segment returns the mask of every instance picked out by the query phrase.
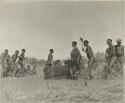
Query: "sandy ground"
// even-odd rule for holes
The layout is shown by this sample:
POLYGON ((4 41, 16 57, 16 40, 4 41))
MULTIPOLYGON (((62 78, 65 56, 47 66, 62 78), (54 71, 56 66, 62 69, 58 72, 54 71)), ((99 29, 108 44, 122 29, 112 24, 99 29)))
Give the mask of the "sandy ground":
POLYGON ((9 77, 7 78, 1 78, 0 81, 0 103, 123 103, 124 94, 123 83, 123 79, 106 80, 100 79, 95 79, 87 81, 87 85, 86 87, 85 82, 87 80, 81 79, 77 80, 65 80, 67 79, 59 80, 46 80, 46 82, 43 78, 43 75, 42 68, 39 68, 37 72, 37 75, 28 76, 16 78, 9 77))

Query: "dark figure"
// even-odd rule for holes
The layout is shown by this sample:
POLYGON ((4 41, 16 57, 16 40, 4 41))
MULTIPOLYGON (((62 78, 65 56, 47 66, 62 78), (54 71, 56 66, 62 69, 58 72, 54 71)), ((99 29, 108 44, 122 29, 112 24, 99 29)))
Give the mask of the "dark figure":
POLYGON ((50 49, 50 52, 48 56, 48 59, 45 66, 44 71, 44 79, 47 80, 45 79, 50 79, 51 78, 53 74, 52 67, 53 55, 51 55, 55 52, 54 51, 53 49, 50 49))
POLYGON ((77 79, 80 71, 80 65, 81 55, 79 49, 77 47, 77 43, 78 42, 74 41, 73 40, 72 45, 73 48, 70 55, 71 57, 72 63, 72 67, 71 74, 72 74, 74 79, 77 79))
POLYGON ((52 53, 53 55, 54 51, 53 49, 50 49, 50 54, 49 52, 47 63, 51 65, 49 66, 52 66, 53 57, 52 53))
POLYGON ((67 79, 72 79, 73 78, 71 72, 71 71, 73 67, 72 60, 65 60, 64 62, 64 66, 65 70, 64 71, 64 75, 65 75, 67 79))
POLYGON ((20 74, 19 72, 20 76, 22 76, 24 75, 25 68, 24 63, 25 58, 26 60, 25 55, 26 50, 24 49, 22 49, 22 52, 19 57, 18 62, 19 65, 21 69, 20 70, 20 74))
POLYGON ((60 79, 62 74, 61 73, 61 68, 62 70, 61 65, 61 61, 60 60, 56 60, 54 63, 53 70, 53 75, 55 79, 60 79))
POLYGON ((105 73, 104 78, 105 78, 109 77, 107 76, 113 74, 114 76, 115 72, 115 59, 116 61, 115 54, 115 47, 112 43, 112 40, 111 39, 107 39, 107 45, 109 46, 106 50, 105 56, 107 64, 107 66, 105 68, 105 73))
POLYGON ((89 46, 89 42, 90 41, 86 40, 83 42, 85 47, 87 48, 85 50, 83 46, 82 49, 87 55, 88 61, 89 59, 88 64, 87 71, 88 75, 88 79, 92 79, 93 78, 92 75, 91 70, 93 66, 94 62, 95 58, 94 60, 93 52, 91 46, 89 46))
POLYGON ((121 74, 122 77, 123 74, 123 70, 124 56, 124 46, 120 44, 122 44, 122 40, 120 39, 115 40, 117 41, 117 45, 115 45, 115 53, 117 64, 117 72, 121 74))
POLYGON ((19 54, 18 56, 19 52, 17 49, 15 52, 15 54, 13 54, 11 58, 12 58, 12 62, 14 70, 13 72, 13 76, 16 76, 19 71, 18 64, 16 63, 18 58, 19 58, 19 54))
POLYGON ((6 77, 8 72, 11 71, 11 59, 8 53, 8 50, 6 48, 5 50, 1 55, 1 63, 0 61, 2 68, 4 69, 3 72, 4 70, 3 76, 6 77))

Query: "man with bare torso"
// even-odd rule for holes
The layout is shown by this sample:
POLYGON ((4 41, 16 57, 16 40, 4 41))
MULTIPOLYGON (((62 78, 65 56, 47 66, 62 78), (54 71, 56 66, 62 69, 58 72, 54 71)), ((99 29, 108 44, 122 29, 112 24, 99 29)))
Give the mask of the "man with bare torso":
POLYGON ((105 78, 109 77, 107 76, 113 74, 114 76, 114 72, 116 75, 115 70, 115 65, 116 67, 115 62, 116 59, 115 54, 115 47, 112 43, 112 39, 107 39, 107 43, 108 47, 106 50, 105 56, 107 64, 107 66, 105 68, 105 74, 104 78, 105 78))
POLYGON ((11 59, 8 53, 8 50, 6 48, 5 50, 1 55, 1 65, 4 70, 4 77, 6 77, 8 72, 11 70, 11 61, 10 63, 11 59))
POLYGON ((53 60, 53 56, 54 50, 52 49, 50 49, 50 54, 49 52, 48 58, 46 64, 44 68, 44 79, 47 80, 45 79, 50 79, 52 76, 52 71, 53 73, 51 66, 52 68, 53 62, 52 64, 53 60))
POLYGON ((18 53, 19 55, 19 51, 17 49, 14 54, 13 54, 11 58, 12 60, 13 65, 14 69, 13 74, 15 77, 19 71, 18 65, 17 64, 17 60, 19 57, 18 53))
POLYGON ((124 56, 124 46, 122 44, 122 40, 120 39, 115 40, 117 41, 117 45, 115 45, 115 54, 117 61, 117 72, 119 72, 122 76, 123 74, 123 70, 124 56))
POLYGON ((83 41, 82 37, 81 40, 86 48, 85 50, 83 46, 82 49, 86 54, 89 61, 88 62, 87 73, 88 79, 92 79, 93 77, 91 72, 92 66, 93 68, 94 60, 95 60, 91 46, 90 47, 89 42, 90 41, 86 40, 83 41))
POLYGON ((25 54, 26 50, 24 49, 22 49, 22 52, 19 57, 18 62, 19 65, 21 69, 20 68, 20 73, 23 77, 25 69, 24 65, 24 61, 26 58, 25 59, 25 54))

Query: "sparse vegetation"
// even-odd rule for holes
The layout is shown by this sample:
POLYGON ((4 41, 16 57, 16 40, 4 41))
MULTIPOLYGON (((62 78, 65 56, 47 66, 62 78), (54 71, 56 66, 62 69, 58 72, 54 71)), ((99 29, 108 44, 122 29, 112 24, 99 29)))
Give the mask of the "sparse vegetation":
MULTIPOLYGON (((122 79, 105 80, 99 79, 95 79, 90 81, 86 81, 83 77, 85 76, 85 74, 87 63, 87 58, 86 60, 84 56, 83 59, 81 62, 81 78, 80 76, 79 80, 75 81, 63 79, 59 80, 50 80, 44 81, 43 68, 44 63, 45 65, 45 61, 43 60, 38 60, 34 58, 27 58, 25 62, 25 64, 29 65, 27 64, 36 65, 37 74, 36 75, 20 78, 6 78, 2 79, 1 77, 0 82, 1 88, 5 88, 0 90, 0 95, 1 103, 23 103, 21 102, 32 103, 37 102, 50 103, 54 102, 55 103, 64 103, 62 102, 68 103, 72 102, 74 103, 79 102, 83 103, 84 102, 89 103, 93 102, 97 102, 102 103, 100 102, 113 103, 123 103, 123 97, 124 91, 122 79), (117 92, 117 96, 116 94, 117 92)), ((99 53, 95 54, 95 64, 93 67, 93 73, 94 77, 96 77, 100 75, 104 68, 105 63, 104 54, 105 53, 99 53)), ((65 60, 63 60, 61 65, 65 65, 63 63, 65 60)))

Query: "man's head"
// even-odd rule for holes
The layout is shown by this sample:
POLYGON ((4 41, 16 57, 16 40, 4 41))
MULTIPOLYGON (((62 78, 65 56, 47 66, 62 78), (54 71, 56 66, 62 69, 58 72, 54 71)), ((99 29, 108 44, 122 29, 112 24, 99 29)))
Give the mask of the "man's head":
POLYGON ((50 53, 54 53, 54 50, 52 49, 50 49, 50 53))
POLYGON ((8 49, 5 49, 4 52, 6 54, 8 54, 8 49))
POLYGON ((86 46, 90 43, 89 42, 88 40, 84 40, 84 46, 86 46))
POLYGON ((107 43, 108 45, 112 45, 112 39, 107 39, 107 43))
POLYGON ((22 53, 25 53, 27 51, 24 49, 22 49, 22 53))
POLYGON ((16 49, 15 54, 17 54, 18 56, 19 52, 18 49, 17 51, 16 49))
POLYGON ((122 41, 119 37, 117 40, 116 40, 118 45, 121 45, 122 41))
POLYGON ((77 42, 75 41, 72 42, 72 47, 76 47, 77 46, 77 42))

